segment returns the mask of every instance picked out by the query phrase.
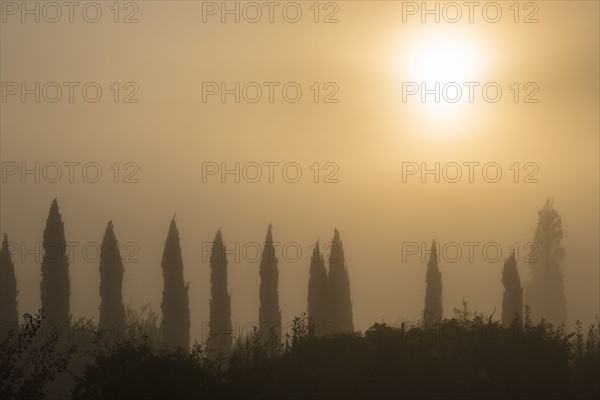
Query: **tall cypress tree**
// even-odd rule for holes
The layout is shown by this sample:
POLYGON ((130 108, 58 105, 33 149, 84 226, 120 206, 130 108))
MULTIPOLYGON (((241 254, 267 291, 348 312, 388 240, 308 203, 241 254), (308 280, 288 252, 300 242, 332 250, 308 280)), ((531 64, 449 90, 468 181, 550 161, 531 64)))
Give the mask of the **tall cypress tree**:
POLYGON ((502 274, 502 283, 504 287, 504 292, 502 302, 502 322, 504 326, 509 327, 516 317, 520 320, 522 316, 523 296, 523 289, 518 271, 514 251, 506 261, 505 261, 502 274))
POLYGON ((281 342, 281 312, 279 306, 278 283, 279 276, 278 265, 278 260, 275 254, 274 245, 272 235, 272 226, 269 225, 262 254, 259 271, 261 281, 259 295, 260 300, 259 317, 259 330, 263 341, 268 342, 273 345, 273 348, 278 349, 281 342))
POLYGON ((209 336, 208 345, 209 352, 213 355, 218 355, 222 353, 226 357, 231 354, 232 339, 231 334, 232 330, 231 317, 231 297, 228 292, 227 271, 228 262, 226 256, 226 248, 219 229, 214 239, 210 258, 211 278, 211 298, 209 302, 210 316, 209 336))
POLYGON ((69 264, 67 252, 65 234, 63 224, 56 197, 51 205, 43 236, 43 246, 44 254, 41 269, 42 278, 40 286, 41 294, 41 302, 45 317, 46 323, 51 323, 63 327, 69 323, 70 315, 70 293, 69 264))
POLYGON ((426 278, 426 288, 424 312, 423 315, 426 325, 432 326, 440 322, 443 316, 442 293, 442 282, 441 273, 438 266, 438 260, 435 240, 433 240, 430 255, 430 259, 427 265, 426 278))
POLYGON ((183 267, 183 262, 181 252, 179 234, 174 216, 170 224, 168 235, 166 240, 161 264, 164 282, 164 286, 161 306, 162 314, 162 321, 161 328, 163 337, 163 341, 166 347, 172 349, 179 347, 189 350, 190 336, 190 321, 189 300, 188 296, 189 284, 184 284, 183 267))
POLYGON ((329 258, 329 277, 328 281, 330 301, 329 316, 332 322, 334 322, 340 332, 352 332, 354 331, 352 306, 349 275, 345 261, 344 251, 338 230, 334 228, 334 236, 332 242, 331 252, 329 258))
POLYGON ((0 332, 4 334, 11 330, 18 329, 17 286, 16 278, 11 253, 8 244, 8 237, 4 233, 0 255, 0 332))
POLYGON ((106 228, 101 247, 99 271, 100 273, 100 296, 101 300, 99 325, 100 329, 113 329, 119 332, 124 328, 125 322, 125 311, 123 303, 122 288, 124 268, 113 226, 112 221, 109 221, 106 228))
POLYGON ((326 330, 326 325, 329 321, 328 314, 329 301, 328 296, 328 278, 323 255, 320 253, 319 242, 317 241, 314 248, 309 271, 308 294, 307 302, 308 304, 307 310, 310 321, 315 324, 317 334, 324 334, 326 330))
POLYGON ((535 246, 536 253, 531 257, 533 261, 528 264, 531 272, 526 292, 526 302, 531 308, 532 315, 545 318, 556 325, 567 321, 567 309, 561 264, 565 257, 565 250, 562 245, 563 234, 561 217, 554 208, 553 199, 547 199, 545 204, 538 214, 538 223, 535 230, 533 242, 535 246))

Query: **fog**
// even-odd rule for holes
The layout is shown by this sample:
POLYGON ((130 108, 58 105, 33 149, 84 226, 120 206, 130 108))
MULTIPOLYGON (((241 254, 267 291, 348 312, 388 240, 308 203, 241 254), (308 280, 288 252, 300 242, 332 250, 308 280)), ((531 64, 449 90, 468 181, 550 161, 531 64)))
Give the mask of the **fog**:
POLYGON ((207 14, 201 2, 137 2, 136 23, 120 22, 135 9, 122 8, 118 24, 107 4, 102 4, 103 16, 98 23, 88 23, 75 11, 73 24, 64 16, 57 23, 22 21, 3 7, 0 67, 2 98, 0 117, 2 176, 0 231, 13 243, 20 315, 40 308, 41 241, 51 202, 57 197, 68 243, 74 241, 69 268, 72 315, 98 319, 99 280, 97 251, 108 220, 112 220, 125 264, 123 302, 137 308, 149 303, 159 314, 163 286, 161 259, 170 221, 175 216, 181 240, 185 280, 190 282, 191 341, 205 338, 209 318, 210 272, 208 261, 211 241, 220 228, 229 253, 228 278, 234 331, 258 323, 260 251, 271 223, 279 265, 279 301, 284 325, 307 310, 308 274, 313 243, 318 240, 327 256, 335 227, 339 230, 349 274, 355 330, 365 330, 376 321, 397 326, 420 318, 423 312, 426 264, 432 239, 440 244, 444 317, 467 301, 472 308, 499 319, 503 290, 500 271, 513 248, 522 281, 528 281, 527 259, 541 207, 549 197, 562 218, 566 258, 562 261, 569 325, 579 320, 592 324, 600 315, 599 201, 598 2, 542 2, 535 24, 514 23, 507 5, 503 3, 504 18, 491 24, 476 13, 473 21, 421 23, 419 14, 403 17, 402 2, 339 2, 334 24, 320 21, 334 9, 322 9, 317 24, 308 3, 301 3, 303 17, 295 24, 275 15, 275 20, 220 22, 220 14, 207 14), (403 82, 419 79, 406 75, 403 64, 423 36, 463 37, 477 49, 479 67, 464 81, 495 82, 503 89, 502 99, 492 104, 479 97, 431 111, 414 96, 403 102, 403 82), (524 97, 537 85, 536 103, 514 102, 514 81, 524 97), (87 101, 99 85, 103 93, 97 102, 87 101), (23 81, 34 93, 21 97, 23 81), (61 87, 62 97, 54 103, 56 87, 61 87), (67 82, 74 82, 72 103, 67 82), (303 96, 292 103, 297 87, 303 96), (263 97, 254 100, 259 87, 263 97))

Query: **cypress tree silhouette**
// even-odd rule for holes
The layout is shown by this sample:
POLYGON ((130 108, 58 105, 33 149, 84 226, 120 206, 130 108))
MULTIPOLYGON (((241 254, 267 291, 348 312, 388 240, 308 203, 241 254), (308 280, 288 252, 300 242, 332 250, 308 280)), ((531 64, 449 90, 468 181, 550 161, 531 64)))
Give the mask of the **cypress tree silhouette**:
POLYGON ((3 336, 11 330, 18 330, 17 285, 12 256, 8 244, 8 237, 4 233, 0 255, 0 332, 3 336))
POLYGON ((567 317, 567 309, 561 265, 566 253, 561 243, 563 235, 561 218, 553 206, 553 199, 547 199, 544 206, 538 213, 538 223, 535 230, 533 242, 535 246, 536 253, 529 264, 531 275, 526 289, 526 302, 531 308, 532 315, 545 318, 555 324, 566 323, 567 317))
POLYGON ((100 296, 101 300, 100 309, 99 328, 104 330, 109 329, 121 332, 125 325, 125 312, 122 295, 122 288, 124 268, 113 226, 112 221, 109 221, 106 228, 101 247, 99 271, 100 273, 100 296))
POLYGON ((183 269, 183 262, 181 253, 179 233, 175 221, 175 216, 170 223, 168 235, 166 240, 161 264, 164 282, 164 286, 161 306, 162 314, 162 318, 161 329, 163 337, 163 341, 166 347, 172 349, 179 347, 189 350, 190 336, 190 321, 189 300, 188 296, 189 284, 184 284, 183 269))
POLYGON ((274 245, 272 235, 272 226, 269 225, 262 254, 259 271, 261 281, 259 295, 260 300, 259 317, 259 329, 262 340, 272 345, 273 349, 278 349, 281 342, 281 312, 279 306, 278 283, 278 260, 275 254, 274 245))
POLYGON ((435 240, 433 240, 430 255, 430 259, 427 265, 426 278, 426 286, 425 303, 423 317, 426 325, 429 326, 435 325, 441 321, 443 315, 442 294, 442 282, 441 273, 438 266, 438 260, 435 240))
POLYGON ((314 248, 309 271, 308 294, 307 302, 308 304, 307 311, 310 321, 315 324, 317 334, 324 334, 329 319, 328 314, 329 301, 328 296, 328 278, 323 255, 320 252, 320 248, 319 241, 317 241, 314 248))
POLYGON ((40 286, 41 294, 41 302, 45 317, 45 323, 50 324, 55 324, 62 329, 65 325, 69 323, 70 315, 70 292, 69 265, 66 248, 66 242, 63 222, 59 210, 56 197, 52 203, 43 236, 43 244, 44 254, 41 269, 42 278, 40 286))
POLYGON ((334 236, 332 242, 331 252, 329 258, 329 277, 328 281, 330 301, 329 315, 329 319, 337 325, 337 330, 341 332, 354 332, 352 305, 349 276, 345 261, 344 251, 338 230, 334 228, 334 236))
POLYGON ((514 251, 506 261, 505 261, 502 274, 502 283, 504 287, 504 292, 502 302, 502 324, 508 328, 517 317, 521 321, 523 302, 523 290, 516 263, 514 251))
POLYGON ((226 247, 222 239, 221 231, 219 230, 214 238, 210 260, 211 276, 211 298, 209 302, 210 314, 210 320, 208 346, 209 354, 216 356, 222 353, 226 357, 231 355, 232 338, 231 335, 232 330, 231 317, 231 297, 227 289, 228 284, 227 279, 227 268, 226 247))

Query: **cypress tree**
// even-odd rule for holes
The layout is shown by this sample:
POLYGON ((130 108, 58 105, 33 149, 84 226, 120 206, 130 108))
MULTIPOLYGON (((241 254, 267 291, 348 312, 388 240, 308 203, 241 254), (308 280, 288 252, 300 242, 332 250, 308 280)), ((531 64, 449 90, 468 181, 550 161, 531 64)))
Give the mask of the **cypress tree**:
POLYGON ((502 283, 504 287, 504 292, 502 302, 502 322, 504 326, 509 327, 515 319, 521 320, 522 315, 523 297, 523 289, 518 271, 514 251, 506 261, 505 261, 502 274, 502 283))
POLYGON ((125 311, 123 303, 122 288, 124 268, 113 226, 112 221, 109 221, 106 228, 101 247, 99 271, 100 273, 100 299, 101 297, 100 311, 99 328, 104 330, 109 329, 120 331, 125 327, 125 311))
POLYGON ((272 235, 272 226, 269 225, 266 237, 259 268, 260 280, 260 284, 259 297, 260 301, 259 316, 259 329, 262 340, 271 344, 274 349, 278 349, 281 342, 281 312, 279 306, 278 283, 279 274, 278 267, 278 260, 275 254, 274 245, 272 235))
POLYGON ((442 282, 441 273, 438 266, 438 260, 435 240, 433 240, 431 250, 430 258, 427 265, 426 278, 426 288, 424 312, 423 316, 426 325, 431 326, 440 322, 443 316, 442 293, 442 282))
POLYGON ((326 330, 326 325, 329 321, 327 310, 329 305, 328 292, 328 278, 323 255, 320 253, 319 242, 317 241, 314 248, 309 271, 308 294, 307 302, 308 304, 307 311, 309 319, 315 326, 317 334, 324 334, 326 330))
POLYGON ((42 278, 40 286, 41 294, 41 301, 46 323, 50 323, 55 324, 62 328, 69 323, 70 315, 70 294, 69 263, 67 253, 64 227, 56 197, 51 205, 43 236, 43 246, 44 254, 41 269, 42 278))
POLYGON ((174 216, 170 224, 168 235, 166 240, 161 264, 164 282, 164 286, 161 306, 162 314, 162 319, 161 328, 163 337, 163 341, 166 347, 172 349, 179 347, 189 350, 190 336, 190 321, 189 300, 188 296, 189 284, 184 284, 183 269, 183 262, 181 252, 179 234, 174 216))
POLYGON ((222 354, 227 357, 231 355, 232 338, 231 337, 232 328, 231 319, 231 297, 228 292, 227 271, 228 262, 226 256, 226 248, 219 229, 214 239, 210 259, 211 278, 211 298, 209 302, 210 314, 210 320, 208 346, 209 352, 215 355, 222 354))
POLYGON ((337 325, 338 331, 343 332, 354 332, 352 305, 349 276, 345 261, 344 251, 338 230, 334 228, 334 234, 331 251, 329 258, 329 277, 328 281, 330 300, 330 320, 337 325))
POLYGON ((11 330, 18 329, 17 284, 12 256, 8 244, 8 237, 4 233, 0 255, 0 331, 4 338, 4 334, 11 330))
POLYGON ((562 244, 563 233, 561 217, 554 208, 552 199, 547 199, 544 206, 538 213, 538 221, 533 240, 535 252, 531 257, 532 261, 529 263, 530 275, 530 280, 527 285, 526 298, 527 303, 531 308, 532 315, 545 318, 555 324, 566 323, 567 315, 567 308, 561 264, 566 254, 562 244))

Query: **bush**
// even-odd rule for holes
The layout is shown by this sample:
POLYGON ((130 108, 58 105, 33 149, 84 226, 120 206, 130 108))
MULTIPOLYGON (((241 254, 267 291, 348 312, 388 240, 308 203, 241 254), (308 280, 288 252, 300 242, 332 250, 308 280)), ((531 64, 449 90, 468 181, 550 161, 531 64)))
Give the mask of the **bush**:
POLYGON ((66 338, 56 329, 49 329, 46 333, 43 324, 43 314, 41 310, 36 315, 24 314, 23 322, 19 328, 9 331, 0 344, 0 399, 40 399, 44 397, 44 391, 49 383, 51 383, 58 374, 66 370, 71 355, 75 349, 68 345, 66 338))
POLYGON ((99 351, 95 357, 95 363, 86 368, 82 377, 77 382, 73 395, 73 399, 131 399, 135 398, 154 399, 214 398, 220 388, 220 378, 218 369, 206 358, 200 346, 196 346, 190 351, 179 349, 173 351, 152 349, 148 340, 140 342, 130 342, 118 343, 106 350, 99 351))
POLYGON ((231 358, 222 363, 208 358, 200 346, 196 345, 191 352, 156 350, 149 341, 120 343, 98 353, 94 363, 87 368, 74 393, 76 398, 217 398, 463 398, 598 398, 598 347, 600 336, 597 326, 590 327, 585 338, 580 327, 575 332, 566 333, 563 326, 555 327, 545 321, 533 323, 526 312, 523 321, 515 320, 508 329, 494 319, 470 311, 466 305, 460 310, 456 310, 453 318, 445 320, 433 329, 421 321, 409 326, 393 327, 377 322, 366 331, 317 337, 313 326, 304 315, 294 319, 290 333, 285 336, 280 350, 274 352, 272 343, 262 343, 257 330, 237 341, 231 358))

